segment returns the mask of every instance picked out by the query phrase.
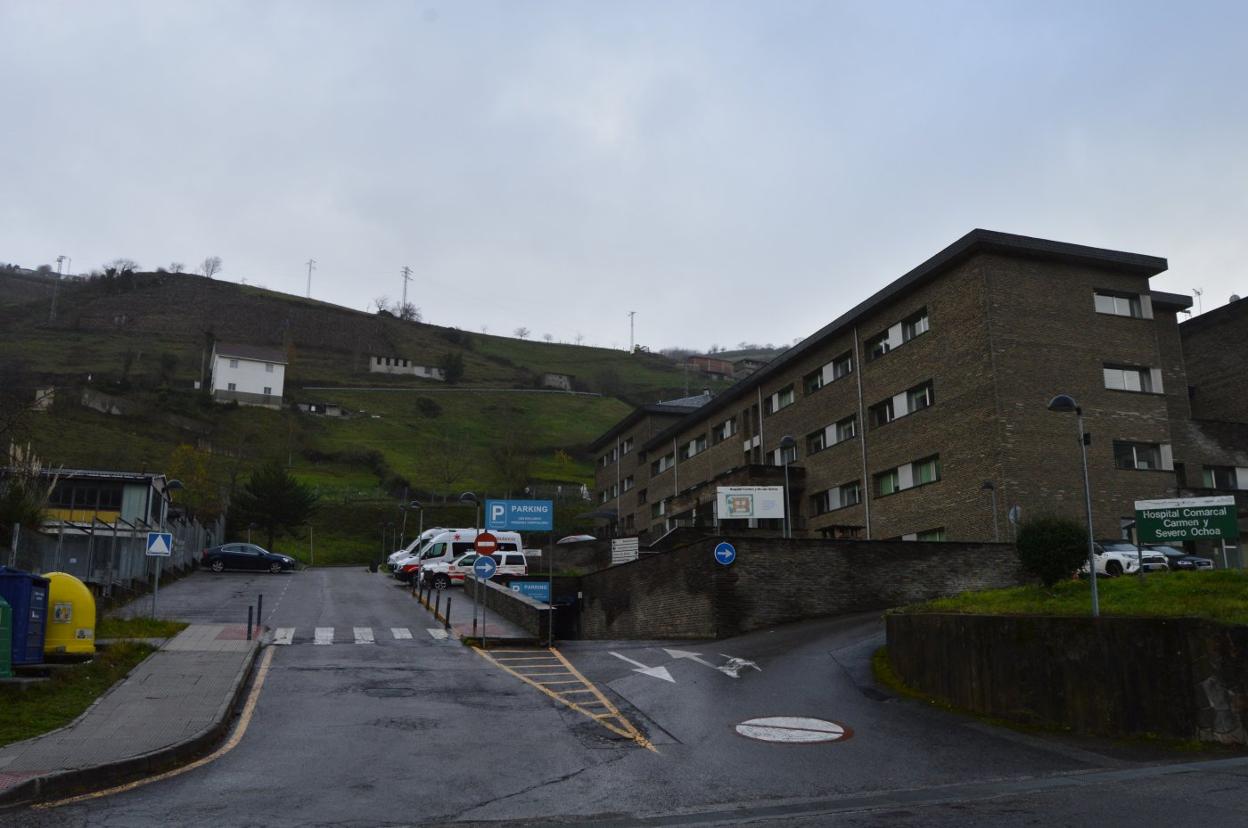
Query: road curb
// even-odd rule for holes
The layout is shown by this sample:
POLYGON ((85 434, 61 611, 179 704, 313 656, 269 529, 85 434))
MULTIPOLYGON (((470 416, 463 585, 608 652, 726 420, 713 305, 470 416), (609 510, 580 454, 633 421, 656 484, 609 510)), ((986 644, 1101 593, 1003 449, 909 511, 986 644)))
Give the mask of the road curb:
POLYGON ((108 763, 47 774, 26 780, 0 793, 0 813, 51 799, 57 799, 105 789, 167 771, 210 753, 228 734, 233 715, 242 699, 261 647, 258 642, 253 642, 250 652, 237 672, 230 692, 220 706, 213 723, 185 740, 147 753, 108 763))

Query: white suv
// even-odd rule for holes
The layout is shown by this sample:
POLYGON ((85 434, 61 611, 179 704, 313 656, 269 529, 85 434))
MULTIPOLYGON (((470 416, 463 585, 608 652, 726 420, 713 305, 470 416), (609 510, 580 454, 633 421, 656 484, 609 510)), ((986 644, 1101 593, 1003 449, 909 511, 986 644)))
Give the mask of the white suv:
MULTIPOLYGON (((1139 567, 1139 554, 1135 545, 1126 540, 1102 540, 1094 544, 1096 572, 1098 576, 1115 577, 1124 574, 1135 573, 1139 567)), ((1087 563, 1085 562, 1079 572, 1087 574, 1087 563)))
MULTIPOLYGON (((472 571, 478 556, 475 552, 463 555, 453 560, 429 563, 422 566, 421 578, 436 589, 444 589, 453 585, 463 585, 466 574, 472 571)), ((527 574, 527 563, 524 555, 517 552, 501 552, 491 555, 498 567, 494 578, 503 577, 522 576, 527 574)))

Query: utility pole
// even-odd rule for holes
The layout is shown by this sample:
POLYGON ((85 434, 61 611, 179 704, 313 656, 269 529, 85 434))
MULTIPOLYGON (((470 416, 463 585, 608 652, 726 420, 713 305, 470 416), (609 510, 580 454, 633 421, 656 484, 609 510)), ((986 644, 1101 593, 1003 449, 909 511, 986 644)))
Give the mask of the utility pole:
POLYGON ((632 353, 635 349, 634 322, 634 318, 637 312, 635 311, 629 311, 628 314, 630 318, 630 347, 629 352, 632 353))
POLYGON ((58 255, 56 259, 57 265, 57 277, 54 285, 54 289, 49 317, 49 322, 53 322, 55 319, 57 296, 59 291, 59 284, 61 279, 62 265, 67 257, 63 255, 58 255))
POLYGON ((1202 301, 1203 293, 1203 289, 1193 288, 1193 293, 1197 299, 1198 309, 1198 315, 1203 312, 1203 305, 1202 301))
POLYGON ((314 270, 316 263, 315 259, 309 259, 306 264, 308 269, 307 284, 307 298, 310 298, 311 294, 311 287, 312 271, 314 270))
POLYGON ((412 279, 410 266, 405 266, 400 270, 404 281, 403 282, 402 302, 400 308, 400 318, 402 318, 407 306, 407 292, 408 284, 412 279))

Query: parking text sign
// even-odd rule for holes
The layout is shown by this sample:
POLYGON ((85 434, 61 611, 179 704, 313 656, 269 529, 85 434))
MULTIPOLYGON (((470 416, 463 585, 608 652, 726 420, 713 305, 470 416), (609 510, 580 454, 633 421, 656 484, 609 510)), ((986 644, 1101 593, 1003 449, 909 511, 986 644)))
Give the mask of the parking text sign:
POLYGON ((553 531, 553 502, 549 500, 486 500, 486 528, 492 530, 527 531, 553 531))

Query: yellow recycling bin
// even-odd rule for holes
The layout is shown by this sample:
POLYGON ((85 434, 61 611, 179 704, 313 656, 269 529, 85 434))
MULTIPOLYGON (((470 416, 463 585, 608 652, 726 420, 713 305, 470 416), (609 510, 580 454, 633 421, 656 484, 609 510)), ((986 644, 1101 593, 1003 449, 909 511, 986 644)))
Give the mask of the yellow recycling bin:
POLYGON ((48 612, 44 650, 45 654, 95 654, 96 607, 92 594, 82 581, 67 573, 55 572, 43 575, 49 580, 48 612))

